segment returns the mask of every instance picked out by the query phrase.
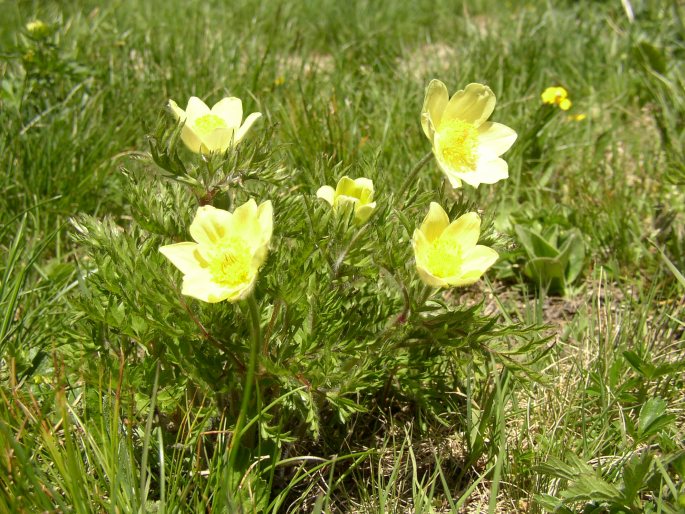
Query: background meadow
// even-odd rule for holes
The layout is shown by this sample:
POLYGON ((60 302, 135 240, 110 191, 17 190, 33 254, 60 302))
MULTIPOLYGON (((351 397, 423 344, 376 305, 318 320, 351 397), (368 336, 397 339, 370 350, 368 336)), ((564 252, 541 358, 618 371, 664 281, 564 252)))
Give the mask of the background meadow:
MULTIPOLYGON (((318 1, 118 2, 0 2, 0 379, 0 512, 681 512, 685 507, 684 403, 685 339, 685 130, 684 9, 677 1, 431 2, 318 1), (186 236, 199 201, 150 159, 150 150, 173 157, 173 119, 166 107, 169 97, 182 104, 193 94, 211 104, 228 95, 242 98, 245 112, 263 112, 236 158, 248 168, 235 190, 273 201, 279 246, 273 247, 258 284, 263 327, 272 344, 263 350, 260 397, 250 433, 254 451, 231 463, 226 453, 243 377, 238 356, 249 336, 239 304, 204 305, 179 295, 180 275, 158 254, 157 247, 186 236), (416 163, 430 150, 419 119, 426 84, 437 77, 453 92, 474 81, 490 85, 498 100, 492 119, 516 129, 520 138, 505 156, 511 177, 494 185, 451 190, 433 161, 421 170, 408 201, 399 208, 394 196, 416 163), (428 304, 413 269, 410 237, 432 200, 459 214, 469 208, 482 211, 486 238, 502 258, 477 285, 436 294, 428 304), (373 179, 379 211, 353 250, 345 220, 337 222, 315 197, 316 189, 345 175, 373 179), (567 111, 541 104, 540 93, 555 84, 566 88, 574 105, 567 111), (45 33, 31 34, 25 24, 38 18, 48 24, 45 33), (413 312, 406 324, 386 323, 406 310, 413 312)), ((215 201, 231 205, 235 197, 221 193, 215 201)))

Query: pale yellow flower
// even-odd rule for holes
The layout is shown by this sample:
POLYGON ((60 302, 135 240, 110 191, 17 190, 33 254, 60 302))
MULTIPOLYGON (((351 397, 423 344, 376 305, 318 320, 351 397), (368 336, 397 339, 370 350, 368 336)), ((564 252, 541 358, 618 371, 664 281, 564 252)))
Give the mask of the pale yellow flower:
POLYGON ((41 20, 34 20, 27 23, 25 27, 28 33, 33 37, 39 39, 49 35, 50 29, 48 25, 41 20))
POLYGON ((474 212, 466 213, 451 223, 446 213, 439 204, 432 202, 427 215, 419 229, 415 230, 412 241, 418 273, 423 282, 430 286, 437 287, 462 286, 474 283, 483 275, 485 271, 497 261, 498 255, 496 251, 488 247, 477 244, 480 234, 480 216, 474 212))
POLYGON ((465 89, 457 92, 450 98, 445 84, 438 80, 432 80, 426 90, 421 119, 424 132, 432 144, 434 154, 438 164, 454 188, 460 188, 462 181, 474 187, 482 183, 491 184, 508 177, 508 164, 500 156, 512 146, 517 136, 516 132, 507 126, 498 123, 486 121, 493 112, 496 101, 494 93, 485 85, 474 83, 467 85, 465 89))
POLYGON ((252 113, 242 122, 243 111, 241 99, 234 97, 228 97, 221 100, 210 109, 202 100, 194 96, 189 99, 185 112, 173 100, 169 100, 169 105, 174 115, 179 121, 184 123, 181 133, 181 138, 188 148, 195 153, 226 152, 230 148, 238 144, 245 136, 255 121, 262 116, 259 112, 252 113))
POLYGON ((317 192, 317 197, 324 199, 335 209, 342 205, 353 205, 355 216, 355 220, 360 223, 366 222, 377 205, 373 200, 374 192, 373 182, 369 179, 365 178, 352 179, 347 176, 343 176, 339 181, 335 190, 330 186, 322 186, 317 192))
POLYGON ((551 105, 557 105, 562 110, 566 111, 570 109, 572 105, 571 101, 568 97, 568 93, 566 89, 560 86, 553 86, 545 89, 541 95, 541 99, 543 103, 551 105))
POLYGON ((226 300, 233 302, 246 298, 252 292, 260 269, 266 258, 272 233, 273 219, 272 203, 268 200, 258 206, 252 199, 235 209, 233 213, 207 205, 199 208, 190 227, 190 233, 195 242, 184 242, 161 247, 160 252, 172 262, 183 274, 182 294, 210 303, 214 303, 226 300))

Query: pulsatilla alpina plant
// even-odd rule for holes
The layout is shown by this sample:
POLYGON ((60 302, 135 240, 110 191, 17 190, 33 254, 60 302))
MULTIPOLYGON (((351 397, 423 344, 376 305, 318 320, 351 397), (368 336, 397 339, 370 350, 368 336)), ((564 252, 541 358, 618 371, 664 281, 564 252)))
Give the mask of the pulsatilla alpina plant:
POLYGON ((251 114, 242 122, 243 113, 242 102, 239 98, 229 97, 223 99, 217 103, 210 109, 203 101, 196 97, 191 97, 188 102, 186 110, 181 109, 173 100, 169 100, 169 105, 174 115, 183 125, 181 132, 181 137, 183 141, 190 150, 196 153, 225 152, 231 147, 238 144, 245 136, 253 124, 261 117, 261 113, 257 112, 251 114))
POLYGON ((494 264, 498 258, 497 252, 488 247, 476 244, 480 235, 480 218, 476 212, 465 213, 451 224, 447 215, 440 205, 432 202, 429 211, 420 228, 415 230, 412 242, 414 248, 417 270, 421 278, 427 285, 435 287, 462 286, 472 284, 478 280, 488 268, 494 264))
POLYGON ((208 205, 200 207, 190 228, 190 234, 196 242, 184 242, 161 247, 159 251, 184 273, 182 294, 190 296, 209 303, 216 303, 224 300, 233 301, 244 299, 253 291, 258 271, 266 257, 272 233, 272 202, 266 201, 259 206, 251 199, 231 213, 208 205))
POLYGON ((454 188, 460 187, 463 181, 476 188, 481 184, 492 184, 508 177, 508 165, 500 156, 512 146, 517 136, 516 132, 508 127, 499 123, 487 121, 494 110, 496 101, 495 96, 490 88, 481 84, 474 83, 467 85, 465 89, 458 91, 450 98, 447 88, 444 83, 438 80, 434 80, 427 86, 421 120, 425 135, 431 142, 437 163, 454 188))
MULTIPOLYGON (((106 346, 121 345, 130 359, 142 360, 140 369, 152 369, 160 361, 167 379, 160 386, 180 393, 192 386, 212 399, 233 430, 229 462, 239 466, 241 452, 256 456, 255 437, 271 439, 276 448, 294 437, 323 437, 323 444, 335 448, 337 430, 322 431, 321 423, 341 423, 376 406, 401 401, 435 414, 453 411, 457 405, 445 392, 465 388, 466 367, 496 361, 515 371, 525 366, 526 356, 544 342, 533 328, 503 324, 480 313, 480 306, 447 302, 440 289, 474 284, 498 258, 490 231, 481 231, 481 218, 467 201, 449 202, 432 191, 412 191, 413 203, 402 210, 391 208, 391 190, 376 194, 371 179, 342 177, 335 188, 325 185, 316 191, 303 188, 297 174, 281 174, 271 139, 254 137, 221 153, 178 153, 179 139, 188 144, 187 128, 197 129, 197 112, 169 130, 160 130, 151 142, 151 161, 128 171, 131 218, 98 220, 84 215, 75 221, 76 238, 90 250, 88 287, 81 304, 94 328, 107 326, 106 346), (258 415, 259 432, 251 432, 247 419, 258 415), (164 170, 160 177, 150 178, 155 163, 164 170), (132 352, 130 345, 142 347, 145 352, 132 352)), ((495 178, 489 166, 503 170, 496 157, 512 144, 516 133, 500 124, 485 122, 494 107, 494 96, 486 86, 471 85, 447 102, 446 91, 433 84, 421 123, 435 141, 435 156, 473 159, 474 169, 458 169, 459 175, 478 183, 495 178), (461 130, 468 144, 460 148, 456 132, 461 130)), ((384 172, 367 164, 357 164, 356 176, 378 178, 384 172)), ((222 116, 216 108, 201 115, 222 116)))
POLYGON ((327 202, 336 210, 340 207, 347 205, 353 208, 356 221, 360 223, 366 222, 372 213, 376 206, 376 202, 373 201, 374 189, 372 180, 365 178, 352 179, 344 175, 340 180, 334 190, 331 186, 322 186, 317 192, 317 196, 327 202))

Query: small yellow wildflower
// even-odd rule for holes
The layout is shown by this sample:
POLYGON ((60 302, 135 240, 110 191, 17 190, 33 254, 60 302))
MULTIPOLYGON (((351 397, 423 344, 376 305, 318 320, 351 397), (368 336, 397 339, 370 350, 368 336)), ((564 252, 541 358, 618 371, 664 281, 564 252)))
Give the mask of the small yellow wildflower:
POLYGON ((571 118, 574 121, 579 122, 585 120, 587 117, 587 115, 583 113, 579 113, 581 114, 572 115, 571 118))
POLYGON ((570 109, 572 105, 571 101, 568 97, 568 93, 566 89, 560 86, 553 86, 545 89, 541 95, 542 102, 551 105, 557 105, 561 110, 566 111, 570 109))
POLYGON ((34 20, 27 23, 25 27, 29 35, 37 39, 40 39, 49 35, 50 31, 49 26, 41 20, 34 20))
POLYGON ((467 85, 465 89, 457 92, 450 98, 445 84, 438 80, 432 80, 427 87, 421 117, 422 127, 426 136, 431 142, 437 163, 454 188, 461 187, 462 181, 476 188, 482 183, 491 184, 508 177, 508 164, 500 156, 512 146, 517 137, 516 131, 502 124, 486 121, 493 112, 496 101, 494 93, 485 85, 474 83, 467 85))
POLYGON ((483 275, 485 271, 497 261, 498 255, 495 250, 477 243, 480 233, 480 216, 474 212, 466 213, 451 223, 446 213, 439 204, 432 202, 427 215, 419 229, 415 230, 412 241, 418 273, 423 282, 430 286, 437 287, 462 286, 474 283, 483 275))
POLYGON ((266 258, 272 233, 273 219, 272 203, 268 200, 258 206, 252 199, 235 209, 233 213, 207 205, 199 208, 190 227, 190 233, 195 242, 185 242, 164 246, 159 249, 183 274, 182 294, 210 303, 214 303, 226 300, 233 302, 246 298, 253 290, 259 270, 266 258))
POLYGON ((284 76, 278 76, 274 81, 274 85, 277 87, 281 86, 285 83, 285 79, 284 76))
POLYGON ((230 148, 238 144, 244 137, 255 121, 261 117, 261 113, 257 112, 251 114, 242 122, 243 111, 241 99, 234 97, 227 97, 218 102, 211 109, 201 100, 194 96, 189 99, 185 112, 173 100, 169 100, 169 105, 174 115, 179 121, 184 123, 181 133, 181 138, 188 148, 195 153, 226 152, 230 148))
POLYGON ((335 210, 341 205, 351 205, 354 207, 355 219, 358 223, 363 223, 367 221, 376 206, 376 202, 373 201, 374 191, 373 183, 370 179, 364 178, 352 179, 347 176, 343 176, 339 181, 335 190, 330 186, 323 186, 317 190, 317 197, 326 200, 335 210))

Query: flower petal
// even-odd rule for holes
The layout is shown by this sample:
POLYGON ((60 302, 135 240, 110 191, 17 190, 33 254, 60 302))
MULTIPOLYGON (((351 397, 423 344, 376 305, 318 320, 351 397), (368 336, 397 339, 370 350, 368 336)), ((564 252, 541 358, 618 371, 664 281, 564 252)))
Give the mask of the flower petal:
POLYGON ((444 83, 433 78, 426 89, 421 118, 422 127, 429 140, 432 140, 434 131, 438 129, 440 122, 442 118, 443 112, 449 101, 449 96, 447 88, 444 83))
POLYGON ((261 240, 261 247, 265 253, 259 264, 260 267, 266 256, 266 252, 268 251, 273 231, 273 207, 271 201, 267 200, 259 205, 257 215, 261 240))
POLYGON ((201 153, 202 143, 200 139, 192 129, 191 127, 186 124, 182 128, 180 137, 184 143, 192 152, 197 153, 201 153))
POLYGON ((250 114, 245 120, 238 130, 235 139, 234 144, 240 143, 245 136, 251 127, 262 115, 260 112, 256 112, 250 114))
POLYGON ((489 118, 495 107, 496 101, 495 96, 491 89, 483 84, 473 83, 466 86, 465 90, 458 91, 449 101, 443 113, 443 119, 459 119, 473 124, 478 127, 489 118))
POLYGON ((488 269, 498 260, 499 254, 491 248, 481 245, 477 245, 466 252, 462 255, 463 261, 461 268, 462 274, 470 274, 474 272, 478 272, 482 275, 488 269))
POLYGON ((334 202, 335 190, 330 186, 326 185, 321 187, 317 190, 316 196, 326 201, 332 206, 334 202))
POLYGON ((227 234, 232 225, 232 220, 233 214, 224 210, 215 208, 209 205, 206 205, 199 208, 189 230, 192 237, 197 243, 204 244, 215 244, 223 239, 227 234))
POLYGON ((356 220, 360 223, 364 223, 368 220, 376 206, 376 202, 372 202, 367 204, 361 205, 356 208, 355 215, 356 220))
POLYGON ((509 149, 517 139, 517 133, 512 129, 502 124, 494 122, 484 122, 478 129, 479 133, 478 138, 479 144, 487 148, 497 156, 501 155, 509 149))
POLYGON ((203 268, 202 263, 198 259, 199 256, 196 251, 198 244, 191 242, 184 242, 173 244, 160 247, 159 250, 166 258, 184 274, 190 274, 203 268))
POLYGON ((373 181, 367 178, 361 177, 354 180, 354 182, 357 187, 359 191, 359 197, 362 202, 367 202, 373 197, 374 189, 373 181))
POLYGON ((451 167, 442 157, 442 153, 434 150, 434 156, 439 167, 450 183, 453 188, 460 188, 462 184, 460 178, 461 172, 451 167))
POLYGON ((193 96, 189 100, 187 105, 186 112, 187 118, 192 121, 206 114, 211 113, 209 108, 200 98, 193 96))
POLYGON ((218 128, 200 137, 202 150, 204 153, 219 152, 224 153, 232 146, 234 138, 234 129, 230 128, 218 128))
POLYGON ((470 212, 461 216, 451 223, 443 232, 441 236, 441 241, 447 238, 455 240, 460 248, 467 250, 475 247, 480 236, 480 232, 481 220, 479 215, 474 212, 470 212))
MULTIPOLYGON (((233 213, 232 225, 231 230, 235 233, 240 234, 245 241, 249 243, 250 247, 254 250, 264 245, 264 234, 260 223, 259 210, 254 199, 251 199, 235 209, 233 213)), ((267 240, 270 239, 272 226, 270 223, 265 227, 269 232, 267 240)), ((268 210, 270 205, 270 201, 268 206, 264 208, 268 210)))
POLYGON ((477 168, 474 172, 458 174, 459 178, 468 184, 474 187, 478 187, 481 183, 488 184, 492 184, 504 179, 508 178, 508 164, 501 158, 493 159, 479 159, 477 168))
POLYGON ((429 243, 431 243, 441 235, 444 230, 449 226, 449 219, 443 208, 437 202, 431 202, 428 213, 422 223, 419 230, 423 233, 429 243))
POLYGON ((430 286, 435 287, 446 287, 450 284, 447 281, 433 275, 425 268, 417 263, 416 267, 420 278, 424 283, 430 286))
POLYGON ((271 200, 266 200, 259 205, 257 215, 259 222, 261 232, 266 235, 267 239, 270 239, 272 234, 273 228, 273 206, 271 200))
POLYGON ((414 252, 417 265, 422 265, 425 261, 425 256, 427 251, 429 250, 430 244, 427 240, 426 237, 422 231, 418 229, 415 229, 412 239, 412 245, 414 252))
POLYGON ((346 196, 356 198, 360 195, 358 193, 360 188, 357 185, 356 181, 347 176, 343 176, 338 182, 335 192, 336 192, 336 196, 346 196))
POLYGON ((273 209, 271 201, 266 201, 257 206, 254 199, 250 199, 245 203, 234 210, 233 215, 231 229, 232 233, 237 234, 247 243, 252 253, 252 262, 253 272, 256 276, 268 253, 271 238, 273 229, 273 209))
POLYGON ((181 294, 188 296, 210 303, 217 303, 230 298, 235 291, 212 281, 209 272, 197 273, 184 275, 181 294))
POLYGON ((178 104, 174 101, 170 99, 168 102, 168 104, 172 112, 177 120, 182 121, 180 122, 185 121, 186 117, 186 112, 178 106, 178 104))
POLYGON ((211 113, 216 115, 222 118, 230 128, 237 129, 240 127, 243 115, 242 102, 239 98, 233 97, 228 97, 221 100, 212 107, 211 113))
POLYGON ((175 118, 181 123, 185 123, 181 131, 181 139, 192 152, 200 153, 201 141, 192 129, 190 125, 186 122, 188 117, 186 112, 178 106, 176 102, 170 99, 168 104, 175 118))

